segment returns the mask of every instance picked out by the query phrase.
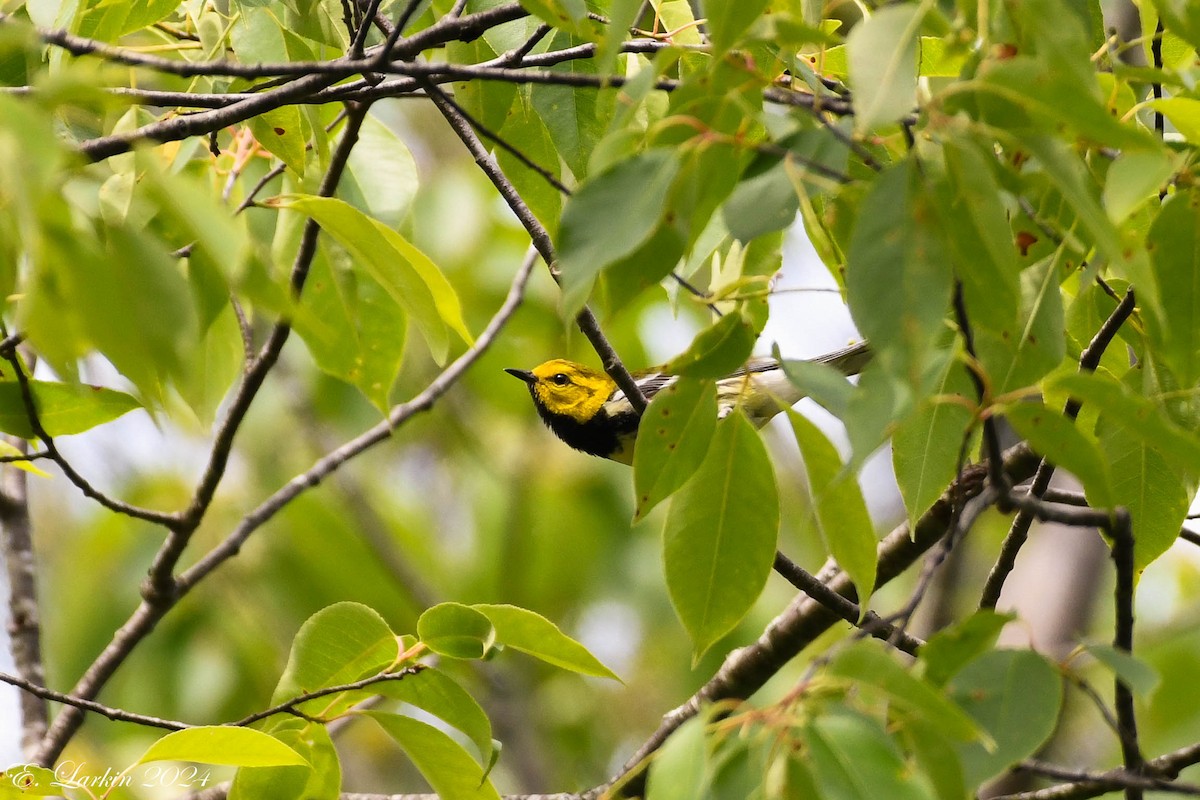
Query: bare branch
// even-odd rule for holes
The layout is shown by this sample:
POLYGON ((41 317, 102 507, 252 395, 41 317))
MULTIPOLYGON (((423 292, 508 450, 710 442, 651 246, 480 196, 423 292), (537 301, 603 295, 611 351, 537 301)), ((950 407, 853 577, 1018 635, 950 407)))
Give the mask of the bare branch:
POLYGON ((171 730, 182 730, 192 726, 182 722, 130 712, 120 709, 107 706, 91 700, 51 690, 37 683, 24 678, 0 672, 0 681, 16 687, 31 696, 59 703, 78 710, 99 714, 111 720, 129 722, 149 727, 171 730))
MULTIPOLYGON (((1016 559, 1027 537, 1034 518, 1032 507, 1024 505, 1014 519, 1003 543, 999 555, 988 576, 980 600, 980 608, 996 608, 1005 581, 1015 565, 1016 559)), ((1135 293, 1130 289, 1116 306, 1081 355, 1079 365, 1079 372, 1093 372, 1099 364, 1104 353, 1124 323, 1135 309, 1135 293)), ((1030 498, 1039 498, 1045 496, 1054 473, 1054 465, 1044 460, 1039 465, 1028 492, 1030 498)), ((1069 419, 1075 419, 1080 411, 1080 404, 1072 398, 1064 406, 1063 413, 1069 419)))
MULTIPOLYGON (((1134 635, 1134 598, 1137 575, 1135 563, 1134 539, 1129 511, 1119 508, 1113 515, 1113 523, 1108 527, 1113 540, 1112 553, 1117 578, 1114 590, 1115 615, 1114 648, 1132 654, 1134 635)), ((1140 773, 1144 766, 1144 759, 1139 745, 1135 706, 1132 690, 1117 674, 1115 678, 1114 702, 1125 770, 1131 773, 1140 773)), ((1142 800, 1142 787, 1126 786, 1125 791, 1126 800, 1142 800)))
POLYGON ((924 642, 895 628, 871 610, 863 618, 859 605, 845 596, 834 591, 780 552, 776 551, 774 566, 775 571, 795 587, 866 634, 890 643, 899 649, 913 656, 924 642))
MULTIPOLYGON (((38 685, 45 681, 41 642, 41 617, 37 586, 37 572, 27 494, 27 472, 10 466, 0 477, 0 552, 6 565, 9 586, 8 631, 13 662, 22 679, 38 685)), ((21 747, 30 756, 48 727, 49 715, 46 703, 33 695, 22 695, 20 699, 21 729, 21 747)), ((27 449, 27 443, 14 437, 14 445, 23 450, 27 449)))

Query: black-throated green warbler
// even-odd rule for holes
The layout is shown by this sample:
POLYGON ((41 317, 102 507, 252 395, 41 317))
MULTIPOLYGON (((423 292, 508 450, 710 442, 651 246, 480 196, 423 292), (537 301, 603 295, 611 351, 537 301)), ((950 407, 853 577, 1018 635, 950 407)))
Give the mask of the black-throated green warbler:
MULTIPOLYGON (((606 373, 564 359, 553 359, 530 370, 506 369, 508 373, 526 382, 538 412, 547 426, 567 445, 589 454, 631 464, 640 418, 624 393, 606 373)), ((753 423, 760 427, 785 408, 799 401, 804 395, 786 377, 775 358, 752 359, 742 368, 718 381, 718 415, 725 416, 735 406, 742 408, 753 423)), ((867 343, 863 342, 819 357, 812 361, 833 366, 847 376, 857 374, 872 357, 867 343)), ((653 370, 633 375, 643 395, 648 400, 677 378, 673 375, 653 370)))

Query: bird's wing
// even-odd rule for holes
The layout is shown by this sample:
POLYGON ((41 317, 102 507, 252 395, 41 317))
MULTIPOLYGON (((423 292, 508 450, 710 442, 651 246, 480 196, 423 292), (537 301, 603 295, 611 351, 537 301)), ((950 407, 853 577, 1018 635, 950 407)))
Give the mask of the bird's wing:
MULTIPOLYGON (((648 401, 662 389, 676 380, 676 376, 661 372, 650 372, 645 374, 636 376, 635 379, 644 397, 648 401)), ((605 404, 611 406, 618 404, 629 404, 625 394, 622 390, 617 389, 605 404)))

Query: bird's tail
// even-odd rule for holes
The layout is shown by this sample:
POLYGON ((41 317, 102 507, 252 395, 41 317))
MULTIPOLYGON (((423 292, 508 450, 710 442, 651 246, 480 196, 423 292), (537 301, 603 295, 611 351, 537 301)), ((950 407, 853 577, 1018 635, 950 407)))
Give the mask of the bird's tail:
POLYGON ((873 353, 868 342, 864 341, 820 356, 810 360, 816 363, 828 364, 847 376, 856 375, 863 370, 873 357, 873 353))

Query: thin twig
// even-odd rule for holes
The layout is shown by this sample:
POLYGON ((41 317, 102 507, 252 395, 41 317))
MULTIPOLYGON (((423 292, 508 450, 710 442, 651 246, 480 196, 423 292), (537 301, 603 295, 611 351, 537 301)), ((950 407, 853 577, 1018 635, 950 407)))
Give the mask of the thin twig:
POLYGON ((84 495, 112 511, 138 519, 169 527, 174 524, 174 516, 169 513, 140 507, 111 497, 97 489, 72 466, 58 449, 54 438, 48 433, 43 425, 31 381, 14 347, 0 347, 0 357, 9 363, 15 376, 30 427, 36 437, 41 440, 47 457, 55 463, 71 483, 77 487, 84 495))
POLYGON ((18 676, 0 672, 0 681, 18 688, 32 696, 64 705, 85 712, 96 713, 111 720, 128 722, 150 727, 175 731, 191 727, 188 723, 135 713, 107 706, 89 699, 51 690, 37 683, 18 676))
POLYGON ((915 655, 924 642, 917 638, 896 629, 871 610, 863 618, 859 604, 834 591, 780 552, 776 551, 773 569, 792 585, 866 634, 882 640, 911 655, 915 655))
MULTIPOLYGON (((435 105, 474 158, 477 164, 492 182, 529 234, 533 243, 557 281, 558 277, 554 268, 555 250, 549 234, 492 158, 467 120, 459 114, 430 82, 425 87, 435 105)), ((646 401, 638 386, 601 330, 598 320, 586 305, 576 318, 577 325, 600 357, 604 369, 613 379, 639 414, 645 410, 646 401)))
POLYGON ((1015 770, 1053 779, 1073 781, 1096 781, 1100 780, 1116 782, 1130 788, 1146 789, 1194 796, 1200 794, 1200 786, 1170 782, 1159 778, 1132 773, 1127 770, 1116 770, 1103 773, 1072 769, 1033 759, 1028 759, 1015 766, 1015 770))
MULTIPOLYGON (((998 493, 997 506, 1002 513, 1009 511, 1008 495, 1010 487, 1007 483, 999 461, 995 456, 1001 452, 999 435, 994 416, 987 413, 987 406, 990 402, 989 392, 981 374, 974 368, 967 370, 976 390, 977 398, 984 413, 983 422, 983 435, 991 485, 998 493)), ((974 342, 974 336, 967 311, 961 282, 956 281, 954 289, 954 307, 957 321, 965 350, 973 365, 979 363, 974 342)))
MULTIPOLYGON (((979 604, 980 608, 996 608, 1004 584, 1015 565, 1016 559, 1027 538, 1034 517, 1030 511, 1023 508, 1014 519, 986 580, 979 604)), ((1080 357, 1079 372, 1093 372, 1098 366, 1103 355, 1121 327, 1133 312, 1137 301, 1131 288, 1124 296, 1104 322, 1080 357)), ((1028 497, 1039 498, 1047 493, 1054 471, 1054 465, 1043 459, 1036 472, 1028 492, 1028 497)), ((1075 420, 1080 410, 1080 403, 1072 397, 1064 406, 1063 413, 1068 419, 1075 420)))
POLYGON ((341 693, 360 690, 382 682, 398 681, 421 672, 425 667, 419 663, 396 671, 383 673, 353 682, 327 687, 302 694, 264 710, 249 715, 237 721, 227 724, 231 726, 243 727, 281 713, 296 713, 299 705, 319 698, 341 693))

